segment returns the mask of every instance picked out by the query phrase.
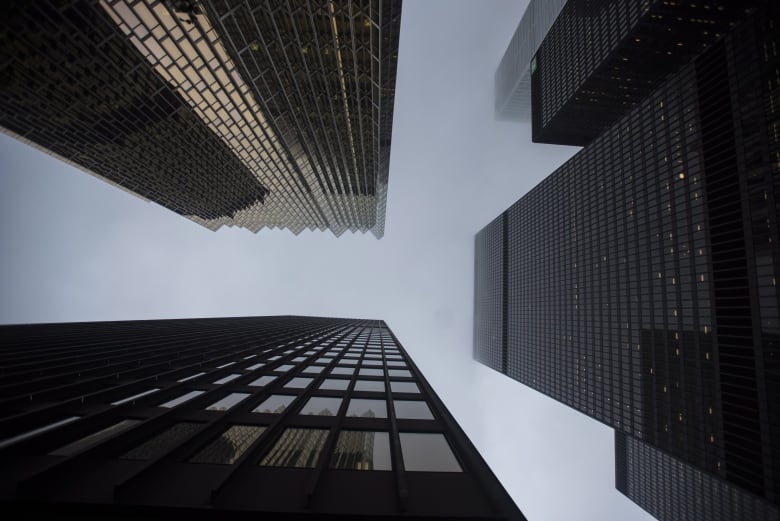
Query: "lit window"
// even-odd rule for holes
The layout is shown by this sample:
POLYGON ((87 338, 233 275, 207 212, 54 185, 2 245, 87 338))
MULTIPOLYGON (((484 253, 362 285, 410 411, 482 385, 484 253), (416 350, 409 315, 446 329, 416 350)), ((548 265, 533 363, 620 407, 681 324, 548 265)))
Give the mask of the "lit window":
POLYGON ((347 416, 353 416, 373 418, 387 418, 387 409, 385 400, 371 399, 362 399, 354 398, 350 400, 347 412, 347 416))
POLYGON ((318 461, 328 433, 326 429, 313 429, 287 428, 282 434, 272 449, 263 459, 259 465, 264 466, 289 467, 304 468, 314 468, 318 461))
POLYGON ((394 406, 396 417, 400 419, 413 419, 432 420, 434 419, 433 415, 428 406, 424 401, 406 400, 394 400, 394 406))
POLYGON ((385 385, 383 381, 367 380, 357 380, 354 390, 359 391, 364 391, 385 392, 385 385))
POLYGON ((201 424, 195 423, 182 422, 174 425, 121 456, 122 459, 149 460, 157 458, 165 454, 175 447, 179 445, 198 430, 201 424))
POLYGON ((342 399, 333 397, 311 397, 303 407, 298 414, 305 415, 336 416, 337 415, 342 399))
POLYGON ((89 435, 64 446, 50 453, 51 455, 60 456, 69 456, 81 452, 98 444, 103 441, 113 437, 139 423, 142 420, 132 419, 126 419, 89 435))
POLYGON ((399 434, 405 470, 412 471, 455 472, 461 472, 462 470, 443 434, 435 433, 401 433, 399 434))
POLYGON ((248 397, 250 395, 247 393, 232 393, 205 408, 208 410, 212 410, 223 411, 231 408, 248 397))
POLYGON ((355 470, 392 470, 389 439, 389 434, 385 432, 359 431, 347 431, 340 431, 331 461, 331 468, 355 470))
POLYGON ((204 391, 200 390, 195 390, 182 395, 174 399, 159 405, 159 407, 167 408, 171 408, 190 400, 204 393, 204 391))
POLYGON ((296 395, 272 395, 259 405, 252 412, 262 413, 279 414, 283 412, 295 399, 296 395))
POLYGON ((420 393, 418 386, 414 382, 396 381, 391 381, 390 384, 392 392, 397 393, 420 393))
POLYGON ((229 428, 202 450, 193 457, 190 461, 196 463, 225 464, 233 464, 241 457, 251 444, 255 442, 267 428, 262 426, 234 425, 229 428))

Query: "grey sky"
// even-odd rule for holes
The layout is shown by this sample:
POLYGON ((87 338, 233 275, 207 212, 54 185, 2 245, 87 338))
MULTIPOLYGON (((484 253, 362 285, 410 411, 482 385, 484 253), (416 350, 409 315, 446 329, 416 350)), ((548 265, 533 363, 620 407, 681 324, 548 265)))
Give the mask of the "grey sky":
POLYGON ((0 140, 0 323, 287 314, 379 318, 387 321, 529 520, 653 519, 614 490, 612 430, 471 360, 474 234, 568 158, 577 149, 531 144, 529 126, 493 120, 493 73, 525 8, 526 1, 406 1, 403 12, 385 237, 379 241, 368 235, 304 232, 297 237, 286 231, 264 231, 256 235, 235 228, 213 233, 161 207, 128 194, 2 135, 0 140))

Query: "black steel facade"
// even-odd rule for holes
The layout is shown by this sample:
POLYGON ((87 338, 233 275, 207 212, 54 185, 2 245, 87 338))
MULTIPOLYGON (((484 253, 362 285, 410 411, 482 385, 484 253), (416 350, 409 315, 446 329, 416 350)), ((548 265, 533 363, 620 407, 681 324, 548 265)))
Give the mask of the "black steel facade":
POLYGON ((329 229, 338 236, 348 229, 383 236, 401 7, 400 0, 257 2, 211 0, 184 2, 113 0, 105 2, 4 2, 0 12, 0 126, 6 133, 148 200, 153 201, 213 230, 224 225, 241 226, 256 232, 262 228, 286 228, 296 233, 306 229, 329 229))
POLYGON ((279 518, 339 519, 346 517, 501 519, 525 519, 385 323, 381 321, 303 317, 252 317, 204 319, 2 326, 0 332, 2 374, 0 408, 0 499, 5 513, 17 509, 74 518, 183 519, 254 518, 260 513, 279 518))
MULTIPOLYGON (((631 487, 619 488, 642 507, 662 519, 717 519, 674 508, 696 505, 677 497, 658 497, 656 493, 683 494, 685 487, 659 487, 642 493, 641 486, 666 479, 663 469, 674 463, 691 475, 702 472, 729 491, 735 509, 719 508, 726 520, 736 511, 749 520, 751 510, 738 505, 780 502, 780 436, 777 272, 780 268, 777 217, 780 135, 777 130, 780 66, 777 9, 767 4, 672 75, 662 74, 658 86, 588 142, 586 147, 482 230, 476 237, 475 344, 476 359, 612 427, 635 447, 649 447, 653 455, 633 458, 631 487), (503 328, 503 338, 487 334, 503 328), (490 273, 499 264, 501 275, 490 273)), ((765 506, 776 517, 776 507, 765 506)))
POLYGON ((569 0, 564 7, 534 56, 531 77, 533 142, 584 146, 614 123, 629 109, 649 95, 669 74, 673 73, 727 33, 757 2, 718 0, 699 2, 667 0, 569 0))

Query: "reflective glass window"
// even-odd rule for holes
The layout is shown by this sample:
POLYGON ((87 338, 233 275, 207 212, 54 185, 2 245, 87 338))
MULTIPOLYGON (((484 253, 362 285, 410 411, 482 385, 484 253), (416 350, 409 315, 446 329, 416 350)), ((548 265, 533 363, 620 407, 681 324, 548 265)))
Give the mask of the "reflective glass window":
POLYGON ((273 376, 265 375, 258 378, 249 384, 249 386, 255 386, 259 387, 266 386, 273 382, 276 378, 273 376))
POLYGON ((88 435, 80 439, 61 447, 50 453, 51 455, 60 456, 69 456, 85 450, 126 430, 141 422, 141 420, 133 419, 126 419, 88 435))
POLYGON ((374 368, 366 368, 364 367, 359 370, 359 375, 364 376, 383 376, 384 373, 382 369, 374 368))
POLYGON ((294 368, 294 365, 289 364, 285 364, 280 366, 273 369, 274 371, 281 372, 287 372, 294 368))
POLYGON ((322 366, 315 365, 311 365, 307 367, 301 372, 308 374, 318 374, 322 372, 325 368, 322 366))
POLYGON ((213 382, 215 384, 222 384, 227 383, 236 379, 242 375, 240 374, 234 373, 226 376, 213 382))
POLYGON ((334 397, 315 397, 310 398, 303 407, 298 414, 305 415, 335 416, 338 412, 342 399, 334 397))
POLYGON ((391 381, 390 384, 392 392, 403 393, 419 393, 420 391, 416 383, 412 382, 400 381, 391 381))
POLYGON ((200 372, 184 378, 183 378, 177 381, 180 382, 180 383, 188 381, 203 375, 207 373, 203 372, 200 372))
POLYGON ((135 402, 135 400, 158 391, 160 388, 154 388, 149 390, 139 393, 133 395, 119 400, 111 403, 111 405, 118 405, 123 404, 129 402, 135 402))
POLYGON ((394 400, 394 406, 396 417, 400 419, 419 419, 430 420, 435 419, 426 402, 417 400, 394 400))
POLYGON ((339 379, 325 379, 321 384, 319 388, 326 390, 346 390, 349 384, 349 380, 339 379))
POLYGON ((238 460, 254 441, 256 441, 267 428, 263 426, 233 425, 193 457, 190 461, 196 463, 227 464, 233 464, 238 460))
POLYGON ((179 445, 186 439, 197 431, 201 425, 200 423, 181 422, 174 425, 156 435, 140 445, 122 455, 121 458, 125 459, 146 460, 154 459, 165 454, 175 447, 179 445))
POLYGON ((337 441, 331 460, 331 468, 355 470, 392 470, 390 451, 389 432, 359 431, 345 430, 340 432, 337 441))
POLYGON ((354 368, 350 367, 336 367, 331 370, 332 375, 333 374, 344 375, 352 375, 354 372, 354 368))
POLYGON ((435 433, 403 433, 399 434, 404 466, 407 471, 459 472, 462 470, 443 434, 435 433))
POLYGON ((309 468, 315 468, 328 434, 327 429, 316 429, 286 428, 273 447, 260 463, 260 465, 267 466, 309 468))
POLYGON ((167 408, 171 408, 190 400, 204 393, 206 391, 199 390, 195 390, 184 394, 178 397, 166 402, 159 405, 159 407, 167 408))
POLYGON ((232 393, 206 407, 207 410, 213 410, 222 411, 227 410, 231 408, 249 396, 249 393, 232 393))
POLYGON ((262 363, 257 363, 247 367, 246 369, 249 370, 253 371, 258 369, 264 366, 266 364, 262 363))
POLYGON ((313 380, 312 378, 300 377, 294 377, 283 386, 287 388, 292 388, 301 389, 307 387, 313 380))
POLYGON ((280 414, 294 401, 297 396, 293 395, 271 395, 251 412, 265 413, 280 414))
POLYGON ((354 398, 350 400, 347 412, 347 416, 353 416, 375 418, 387 418, 387 409, 385 400, 354 398))
POLYGON ((359 391, 364 391, 385 392, 385 385, 383 381, 373 380, 357 380, 354 390, 359 391))
POLYGON ((406 370, 396 369, 389 369, 388 371, 390 376, 393 377, 410 377, 412 376, 410 372, 411 371, 406 370))

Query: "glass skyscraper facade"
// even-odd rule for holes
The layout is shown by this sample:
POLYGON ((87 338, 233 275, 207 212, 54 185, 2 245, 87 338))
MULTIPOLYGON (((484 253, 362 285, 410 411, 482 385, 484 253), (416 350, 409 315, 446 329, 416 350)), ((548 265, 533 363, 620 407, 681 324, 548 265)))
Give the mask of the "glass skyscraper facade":
POLYGON ((383 236, 401 7, 401 0, 327 1, 316 6, 304 1, 291 2, 107 0, 98 2, 4 2, 0 10, 0 126, 4 132, 145 199, 151 200, 213 230, 225 225, 243 227, 255 232, 266 227, 292 230, 371 231, 377 238, 383 236))
POLYGON ((475 359, 614 428, 631 456, 618 474, 618 489, 660 519, 753 519, 756 511, 775 519, 780 498, 780 370, 777 276, 780 262, 777 210, 780 140, 777 130, 780 66, 777 8, 766 4, 747 10, 748 3, 615 2, 569 1, 539 49, 533 81, 535 135, 540 128, 549 142, 586 145, 582 150, 483 229, 476 237, 475 359), (714 518, 683 497, 693 489, 668 485, 698 475, 700 490, 724 490, 714 518), (570 35, 591 24, 589 46, 570 35), (609 32, 622 27, 621 38, 595 38, 598 29, 609 32), (626 92, 621 81, 608 82, 599 70, 639 87, 626 92), (625 25, 605 23, 620 13, 627 17, 625 25), (646 68, 619 65, 640 58, 646 68), (648 57, 662 51, 657 68, 648 57), (698 32, 684 29, 690 25, 709 28, 698 32), (582 99, 598 83, 599 93, 582 99))
POLYGON ((0 500, 7 512, 15 508, 70 519, 225 519, 256 519, 257 515, 286 519, 382 518, 520 520, 525 519, 386 324, 382 321, 282 316, 0 326, 0 359, 4 369, 0 387, 0 500))

